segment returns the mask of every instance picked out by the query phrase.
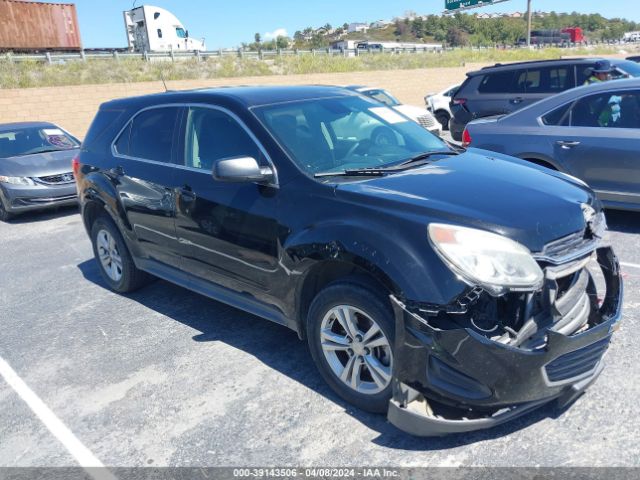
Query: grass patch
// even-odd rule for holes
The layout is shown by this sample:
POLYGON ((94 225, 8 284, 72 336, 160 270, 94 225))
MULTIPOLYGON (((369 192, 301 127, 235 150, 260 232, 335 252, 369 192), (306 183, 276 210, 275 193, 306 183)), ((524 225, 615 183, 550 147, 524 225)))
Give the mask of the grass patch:
POLYGON ((403 70, 460 66, 467 63, 507 62, 556 58, 568 55, 606 55, 616 53, 616 48, 601 47, 588 49, 502 50, 459 50, 437 53, 394 54, 390 53, 366 54, 354 57, 303 54, 299 56, 288 55, 263 61, 255 58, 239 58, 235 57, 209 58, 204 61, 193 60, 144 62, 138 59, 71 61, 65 63, 49 65, 43 62, 29 61, 12 62, 6 58, 0 59, 0 88, 22 88, 89 84, 126 83, 156 81, 163 75, 166 80, 195 80, 252 76, 350 72, 382 70, 403 70))

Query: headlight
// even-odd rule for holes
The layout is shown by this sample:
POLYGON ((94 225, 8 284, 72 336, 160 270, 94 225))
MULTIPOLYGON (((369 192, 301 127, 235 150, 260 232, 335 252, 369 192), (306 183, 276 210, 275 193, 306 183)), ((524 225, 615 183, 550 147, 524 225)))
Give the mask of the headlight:
POLYGON ((34 186, 35 182, 30 178, 26 177, 16 177, 0 176, 0 183, 5 183, 19 185, 27 185, 34 186))
POLYGON ((439 256, 466 282, 474 286, 480 286, 493 295, 498 296, 510 291, 523 291, 536 290, 542 286, 544 275, 528 249, 520 244, 503 236, 480 230, 444 224, 429 224, 428 231, 430 240, 439 256))

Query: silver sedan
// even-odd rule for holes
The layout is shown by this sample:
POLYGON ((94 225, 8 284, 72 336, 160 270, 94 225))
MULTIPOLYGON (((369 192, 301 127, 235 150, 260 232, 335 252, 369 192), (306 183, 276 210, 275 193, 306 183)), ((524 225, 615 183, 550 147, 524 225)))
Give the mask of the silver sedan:
POLYGON ((610 81, 573 89, 541 101, 509 115, 477 120, 469 124, 463 136, 463 143, 467 146, 489 150, 512 156, 577 177, 593 188, 607 208, 631 210, 640 210, 640 79, 610 81))

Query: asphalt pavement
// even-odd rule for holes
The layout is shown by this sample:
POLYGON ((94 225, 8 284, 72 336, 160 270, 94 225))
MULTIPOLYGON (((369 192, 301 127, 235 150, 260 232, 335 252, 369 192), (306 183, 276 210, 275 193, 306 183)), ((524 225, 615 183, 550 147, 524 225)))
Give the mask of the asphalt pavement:
POLYGON ((548 406, 504 426, 489 431, 435 439, 416 439, 397 430, 381 415, 365 414, 337 398, 318 375, 305 346, 292 331, 160 280, 131 296, 111 293, 100 277, 90 243, 76 209, 26 215, 0 225, 0 356, 5 374, 9 367, 17 379, 12 386, 0 377, 0 466, 76 466, 79 449, 108 466, 366 466, 640 466, 640 401, 640 314, 640 213, 608 212, 612 241, 623 264, 626 286, 624 318, 606 358, 607 366, 599 380, 573 405, 561 413, 548 406), (35 396, 27 398, 18 385, 26 386, 35 396))

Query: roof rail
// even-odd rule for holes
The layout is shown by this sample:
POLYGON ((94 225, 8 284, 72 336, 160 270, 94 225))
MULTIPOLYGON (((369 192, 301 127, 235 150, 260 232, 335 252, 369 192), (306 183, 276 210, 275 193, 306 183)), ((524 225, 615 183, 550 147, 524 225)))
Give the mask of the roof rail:
POLYGON ((509 63, 496 63, 496 64, 484 67, 480 70, 484 70, 499 67, 504 67, 527 65, 546 63, 566 62, 570 62, 574 61, 577 62, 593 60, 593 61, 602 59, 602 57, 581 57, 577 58, 571 58, 549 59, 534 60, 509 63))

